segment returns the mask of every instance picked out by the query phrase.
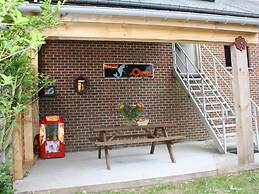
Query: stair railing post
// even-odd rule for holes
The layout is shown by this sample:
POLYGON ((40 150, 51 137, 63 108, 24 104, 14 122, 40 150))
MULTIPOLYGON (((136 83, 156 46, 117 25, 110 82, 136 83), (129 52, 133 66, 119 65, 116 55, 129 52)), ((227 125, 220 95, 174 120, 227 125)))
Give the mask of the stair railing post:
POLYGON ((254 109, 253 113, 254 123, 255 121, 254 125, 255 123, 255 128, 256 142, 257 149, 259 149, 259 135, 258 132, 259 134, 258 129, 258 122, 257 118, 258 114, 257 116, 257 111, 258 111, 256 106, 254 105, 253 104, 253 109, 254 109))
POLYGON ((202 78, 201 80, 202 87, 201 90, 202 88, 202 93, 203 107, 204 114, 205 120, 207 118, 206 109, 206 101, 204 100, 206 100, 204 88, 204 82, 202 78))
POLYGON ((185 58, 186 70, 187 80, 188 86, 188 90, 189 94, 191 91, 190 90, 190 86, 189 73, 189 64, 187 60, 187 56, 185 55, 184 54, 185 58))
POLYGON ((224 151, 226 154, 227 150, 227 145, 226 134, 225 119, 225 110, 223 106, 224 105, 221 105, 221 109, 222 117, 221 115, 222 122, 223 136, 224 151))
POLYGON ((215 85, 217 90, 218 90, 218 86, 217 75, 217 66, 214 58, 213 57, 213 61, 214 75, 215 85))
POLYGON ((202 55, 202 49, 200 44, 198 44, 198 49, 199 61, 200 67, 199 65, 199 70, 202 74, 203 70, 203 66, 202 55))
POLYGON ((177 61, 176 56, 177 58, 176 53, 176 46, 175 45, 176 43, 171 44, 173 45, 173 66, 176 71, 176 59, 177 61))

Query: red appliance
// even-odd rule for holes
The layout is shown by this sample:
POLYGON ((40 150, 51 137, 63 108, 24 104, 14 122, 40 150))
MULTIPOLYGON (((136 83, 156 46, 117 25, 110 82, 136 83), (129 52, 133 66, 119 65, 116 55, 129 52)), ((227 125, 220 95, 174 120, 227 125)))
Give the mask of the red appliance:
POLYGON ((64 135, 64 120, 62 116, 54 115, 50 115, 52 116, 45 116, 42 120, 40 126, 40 156, 42 159, 51 158, 63 157, 65 156, 64 135))

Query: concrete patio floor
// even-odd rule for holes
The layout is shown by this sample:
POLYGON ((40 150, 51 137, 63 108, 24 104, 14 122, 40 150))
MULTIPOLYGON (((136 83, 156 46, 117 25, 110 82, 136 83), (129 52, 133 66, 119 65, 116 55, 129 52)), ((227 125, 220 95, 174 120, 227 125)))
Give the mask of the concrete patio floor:
MULTIPOLYGON (((73 193, 80 191, 84 191, 91 192, 117 188, 125 188, 141 186, 165 182, 171 182, 179 180, 187 180, 195 177, 216 175, 225 172, 237 170, 237 155, 233 154, 219 154, 216 149, 209 146, 204 142, 186 142, 173 145, 176 162, 171 164, 166 145, 157 145, 154 156, 149 154, 150 146, 133 147, 110 150, 111 160, 111 170, 106 170, 105 158, 97 159, 97 151, 91 151, 67 153, 65 158, 58 159, 38 160, 29 173, 23 180, 19 180, 14 183, 17 193, 51 193, 55 194, 62 193, 62 194, 73 193)), ((259 165, 259 154, 255 154, 255 165, 259 165)))

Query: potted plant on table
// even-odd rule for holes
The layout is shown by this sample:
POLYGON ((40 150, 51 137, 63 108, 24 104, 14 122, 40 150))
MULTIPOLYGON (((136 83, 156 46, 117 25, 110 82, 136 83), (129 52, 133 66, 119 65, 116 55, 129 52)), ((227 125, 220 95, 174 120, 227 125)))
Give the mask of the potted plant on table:
POLYGON ((136 104, 132 104, 130 105, 123 102, 119 102, 121 103, 118 103, 118 108, 121 114, 127 119, 129 124, 131 125, 136 124, 140 126, 144 126, 148 124, 149 120, 150 119, 145 119, 143 118, 144 108, 144 104, 141 102, 140 102, 136 104))

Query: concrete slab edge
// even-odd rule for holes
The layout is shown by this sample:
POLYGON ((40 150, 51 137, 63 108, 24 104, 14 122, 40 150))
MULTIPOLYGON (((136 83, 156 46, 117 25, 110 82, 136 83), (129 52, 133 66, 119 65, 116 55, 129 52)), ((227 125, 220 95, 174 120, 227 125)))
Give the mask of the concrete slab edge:
POLYGON ((84 192, 91 193, 111 190, 118 189, 125 189, 141 187, 155 185, 155 184, 170 183, 181 181, 186 181, 191 180, 197 178, 212 176, 214 176, 218 174, 217 170, 212 170, 214 171, 208 171, 195 173, 180 175, 164 177, 146 179, 142 179, 138 180, 121 182, 102 184, 91 185, 72 187, 43 190, 33 191, 19 192, 15 194, 73 194, 77 192, 84 192))
POLYGON ((220 175, 223 175, 229 173, 237 173, 241 171, 259 169, 259 164, 249 164, 251 165, 242 166, 226 169, 221 169, 210 171, 199 172, 195 173, 164 177, 145 179, 131 181, 119 182, 102 184, 90 185, 62 188, 51 189, 45 190, 32 191, 20 192, 15 193, 18 194, 74 194, 77 192, 84 192, 91 193, 111 190, 118 189, 125 189, 141 187, 154 185, 157 184, 161 184, 172 183, 182 181, 187 181, 198 178, 205 177, 220 175))

